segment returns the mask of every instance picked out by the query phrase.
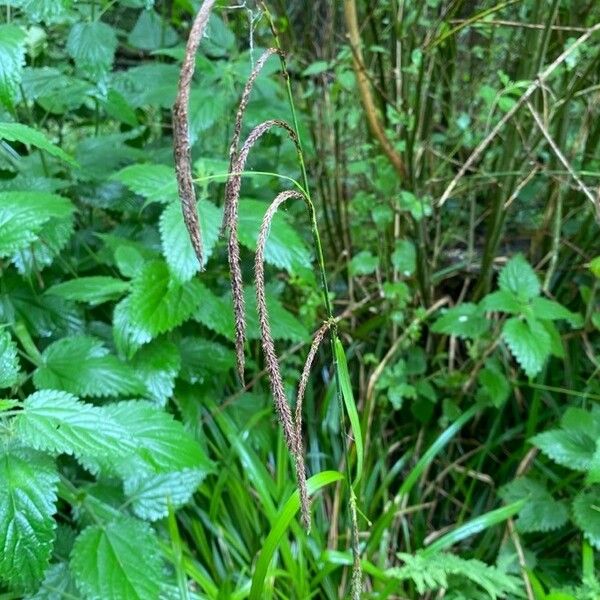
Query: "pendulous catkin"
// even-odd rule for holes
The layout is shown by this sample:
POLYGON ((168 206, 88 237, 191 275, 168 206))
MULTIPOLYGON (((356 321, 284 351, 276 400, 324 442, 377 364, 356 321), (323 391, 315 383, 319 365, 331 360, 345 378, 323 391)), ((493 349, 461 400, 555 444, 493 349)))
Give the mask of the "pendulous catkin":
POLYGON ((205 0, 195 18, 187 42, 179 80, 177 95, 172 111, 174 157, 179 196, 181 200, 184 220, 196 256, 200 265, 200 270, 204 270, 204 261, 202 235, 196 204, 196 197, 193 183, 191 161, 188 120, 190 88, 195 68, 196 53, 200 42, 204 34, 215 0, 205 0))
POLYGON ((306 479, 301 427, 296 427, 285 392, 270 326, 265 291, 264 262, 264 253, 269 230, 273 218, 279 206, 288 199, 304 199, 302 194, 293 190, 288 190, 280 193, 270 205, 264 216, 259 233, 255 259, 256 291, 257 305, 263 350, 273 396, 279 420, 283 429, 287 446, 294 459, 300 500, 302 522, 306 529, 310 530, 310 510, 306 479))

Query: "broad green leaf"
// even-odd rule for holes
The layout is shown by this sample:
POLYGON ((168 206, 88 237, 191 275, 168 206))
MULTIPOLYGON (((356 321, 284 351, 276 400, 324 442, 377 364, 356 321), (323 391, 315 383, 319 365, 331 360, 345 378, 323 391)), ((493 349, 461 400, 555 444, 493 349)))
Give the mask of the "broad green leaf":
POLYGON ((588 436, 593 440, 600 440, 600 406, 593 406, 591 410, 587 410, 577 407, 569 406, 561 418, 561 427, 565 430, 578 432, 588 436))
POLYGON ((500 273, 498 282, 500 290, 511 293, 518 297, 521 301, 528 301, 539 295, 540 291, 540 284, 536 273, 526 260, 522 254, 517 254, 504 266, 500 273))
POLYGON ((171 330, 180 325, 195 313, 202 301, 202 288, 200 283, 194 280, 181 284, 171 280, 167 264, 162 261, 153 261, 146 264, 139 275, 132 283, 132 290, 129 300, 129 315, 132 327, 141 329, 150 333, 153 337, 171 330))
POLYGON ((431 328, 433 332, 457 336, 462 338, 475 339, 488 331, 489 327, 489 322, 482 313, 477 305, 470 303, 462 303, 455 307, 446 310, 433 324, 431 328))
POLYGON ((349 264, 349 273, 354 276, 361 275, 368 275, 375 272, 379 265, 379 258, 367 250, 363 250, 353 256, 349 264))
MULTIPOLYGON (((292 520, 300 508, 299 493, 296 489, 279 512, 263 545, 255 567, 252 579, 252 586, 250 591, 249 600, 260 600, 263 596, 263 590, 270 563, 281 540, 285 534, 292 520)), ((335 471, 325 471, 310 477, 307 482, 308 495, 312 495, 325 486, 343 479, 343 475, 335 471)))
MULTIPOLYGON (((265 249, 265 261, 268 263, 292 273, 302 268, 311 268, 311 255, 306 245, 297 232, 297 230, 288 223, 281 210, 274 215, 265 249)), ((238 231, 240 243, 253 251, 255 250, 259 231, 263 218, 268 206, 265 202, 247 199, 243 199, 239 205, 239 218, 238 231)))
POLYGON ((416 221, 420 221, 425 217, 430 216, 432 212, 430 200, 423 197, 417 197, 411 192, 405 190, 400 193, 398 203, 400 210, 410 212, 412 216, 416 221))
POLYGON ((179 76, 179 65, 174 63, 170 64, 165 63, 147 62, 138 66, 133 67, 125 71, 117 71, 112 74, 112 86, 125 97, 133 108, 145 106, 159 107, 167 109, 171 108, 175 99, 179 76))
POLYGON ((86 598, 108 600, 159 600, 161 582, 163 578, 159 544, 157 537, 149 525, 135 519, 124 516, 114 521, 104 524, 93 525, 85 529, 76 540, 71 556, 71 570, 75 575, 77 586, 86 598))
POLYGON ((534 436, 530 441, 536 446, 547 456, 559 464, 568 468, 578 470, 584 471, 588 469, 592 466, 596 449, 596 441, 581 431, 560 429, 547 431, 534 436))
POLYGON ((180 370, 181 360, 178 347, 172 342, 165 339, 158 339, 144 346, 136 354, 132 362, 136 375, 145 385, 151 398, 160 405, 164 406, 173 393, 176 378, 180 370))
POLYGON ((560 320, 566 320, 574 327, 580 327, 583 321, 581 315, 572 312, 557 302, 541 297, 534 297, 531 303, 531 306, 535 316, 537 319, 560 320))
POLYGON ((340 341, 336 336, 334 345, 335 351, 335 355, 336 375, 348 417, 350 422, 350 426, 356 450, 357 463, 355 476, 352 485, 355 486, 359 483, 362 476, 364 457, 362 431, 354 398, 345 353, 340 341))
POLYGON ((162 47, 167 47, 176 44, 178 40, 178 36, 175 30, 158 15, 153 9, 141 11, 138 18, 127 39, 131 46, 144 50, 155 50, 162 47))
POLYGON ((481 400, 490 402, 493 406, 500 407, 505 403, 509 396, 511 391, 511 387, 506 377, 498 365, 488 359, 485 366, 478 374, 478 381, 481 386, 480 393, 478 396, 481 400))
POLYGON ((568 521, 568 509, 564 502, 556 501, 542 484, 526 477, 521 477, 500 488, 499 495, 505 502, 509 503, 523 499, 527 501, 519 513, 517 527, 522 533, 537 532, 547 532, 561 527, 568 521))
POLYGON ((131 297, 126 297, 118 303, 115 307, 113 315, 113 337, 116 348, 120 356, 127 358, 131 358, 140 347, 152 340, 153 335, 148 326, 137 323, 135 323, 131 314, 131 297))
POLYGON ((27 596, 26 600, 79 600, 80 596, 78 592, 67 562, 61 562, 59 563, 51 564, 46 571, 40 587, 34 595, 27 596))
POLYGON ((70 240, 74 229, 74 215, 70 214, 66 217, 52 218, 42 225, 34 241, 13 254, 11 260, 21 274, 29 276, 35 275, 45 267, 51 265, 70 240))
POLYGON ((161 473, 189 469, 198 469, 209 470, 211 464, 201 447, 184 428, 182 424, 167 413, 148 402, 138 401, 126 401, 102 407, 102 411, 126 430, 136 443, 135 455, 127 462, 119 466, 123 474, 130 476, 143 470, 147 472, 161 473))
POLYGON ((41 192, 0 192, 0 256, 9 256, 26 247, 37 240, 43 226, 53 218, 66 218, 72 214, 74 208, 69 200, 58 195, 41 192))
POLYGON ((174 168, 160 164, 134 164, 124 168, 112 175, 111 179, 118 181, 124 185, 133 192, 142 196, 150 202, 168 203, 178 201, 178 196, 177 183, 174 168))
POLYGON ((43 364, 34 372, 34 382, 38 389, 61 389, 83 397, 94 397, 144 395, 146 388, 131 367, 110 354, 101 341, 90 336, 80 335, 61 339, 47 347, 42 354, 43 364))
POLYGON ((15 419, 15 429, 22 443, 55 454, 67 453, 85 461, 99 457, 104 457, 117 460, 133 452, 134 446, 131 436, 125 428, 109 415, 105 414, 101 408, 82 402, 70 394, 54 390, 47 390, 33 393, 23 402, 23 409, 15 419))
POLYGON ((600 486, 596 485, 586 490, 581 491, 575 498, 573 502, 573 509, 574 521, 583 532, 586 539, 598 550, 600 550, 600 486))
POLYGON ((9 332, 5 330, 0 330, 0 388, 11 388, 18 380, 20 368, 16 345, 12 339, 9 332))
POLYGON ((22 70, 25 59, 25 33, 19 26, 3 24, 0 27, 0 102, 7 107, 12 107, 21 79, 22 70))
POLYGON ((532 319, 525 321, 514 317, 507 320, 502 329, 502 336, 514 356, 530 379, 539 373, 550 353, 551 338, 549 334, 540 322, 532 319))
POLYGON ((47 24, 51 24, 63 22, 68 18, 70 9, 72 4, 72 0, 18 0, 18 3, 22 9, 34 23, 39 22, 43 22, 47 24))
POLYGON ((590 261, 588 267, 589 269, 593 274, 596 278, 600 279, 600 256, 596 256, 595 258, 590 261))
POLYGON ((8 141, 18 142, 27 145, 33 146, 47 153, 68 163, 73 166, 77 165, 76 161, 59 147, 50 141, 42 132, 20 123, 2 122, 0 125, 0 139, 4 139, 8 141))
POLYGON ((497 311, 515 314, 521 313, 523 309, 523 304, 521 303, 516 295, 509 291, 498 290, 485 296, 480 303, 481 308, 486 311, 493 312, 497 311))
POLYGON ((0 579, 16 587, 32 588, 41 580, 51 554, 54 536, 55 523, 53 516, 56 511, 56 497, 58 474, 52 460, 42 453, 29 449, 10 447, 0 450, 0 543, 2 550, 0 554, 0 579))
POLYGON ((93 306, 118 298, 124 294, 129 288, 129 282, 107 276, 90 276, 88 277, 82 277, 59 283, 52 286, 45 293, 57 296, 70 300, 88 303, 93 306))
POLYGON ((135 474, 125 480, 124 490, 134 512, 141 519, 153 521, 166 517, 169 509, 169 504, 175 509, 179 508, 188 502, 207 474, 207 470, 197 469, 187 469, 170 473, 152 474, 135 474))
POLYGON ((69 33, 66 46, 69 54, 74 61, 78 69, 85 73, 90 79, 94 80, 102 76, 109 71, 112 65, 117 45, 117 38, 114 28, 100 21, 92 21, 90 22, 78 22, 74 24, 69 33))
POLYGON ((235 364, 235 355, 232 350, 219 343, 196 337, 186 337, 181 339, 178 345, 181 353, 181 377, 191 383, 202 381, 206 375, 216 374, 221 376, 231 370, 235 364))
POLYGON ((412 275, 416 268, 416 250, 414 244, 409 240, 403 239, 396 242, 394 251, 392 254, 391 258, 393 266, 400 271, 403 276, 408 277, 412 275))
MULTIPOLYGON (((174 278, 181 282, 189 281, 199 270, 199 264, 191 243, 189 235, 184 223, 182 210, 179 202, 173 202, 164 209, 159 222, 163 255, 174 278)), ((221 210, 209 201, 201 200, 197 206, 200 214, 199 219, 202 234, 205 264, 211 256, 218 238, 222 217, 221 210)))

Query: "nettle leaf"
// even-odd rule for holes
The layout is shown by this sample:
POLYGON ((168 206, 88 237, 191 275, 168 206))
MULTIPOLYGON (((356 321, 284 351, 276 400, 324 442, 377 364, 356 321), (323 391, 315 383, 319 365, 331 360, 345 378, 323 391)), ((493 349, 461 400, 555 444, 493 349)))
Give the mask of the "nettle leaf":
POLYGON ((137 278, 133 281, 131 294, 129 298, 129 315, 132 327, 138 327, 150 333, 153 337, 171 330, 180 325, 194 314, 202 300, 202 287, 199 282, 194 280, 181 284, 171 280, 167 264, 162 261, 153 261, 146 264, 137 278))
POLYGON ((499 286, 502 291, 510 292, 523 301, 528 301, 540 294, 540 284, 536 273, 526 260, 522 254, 517 254, 507 263, 501 271, 499 277, 499 286))
POLYGON ((16 345, 8 331, 4 330, 0 330, 0 388, 9 388, 16 384, 19 377, 20 367, 16 345))
POLYGON ((107 73, 111 69, 117 45, 117 35, 112 27, 100 21, 78 22, 74 24, 69 33, 66 47, 69 54, 74 61, 77 67, 92 79, 96 79, 107 73))
POLYGON ((48 24, 53 24, 65 21, 69 14, 69 9, 72 4, 72 0, 20 0, 18 3, 22 9, 33 22, 44 22, 48 24))
POLYGON ((600 486, 596 485, 587 490, 581 491, 575 498, 573 502, 573 514, 574 520, 577 525, 584 533, 585 538, 596 548, 600 550, 600 486))
POLYGON ((181 422, 175 420, 172 416, 149 402, 139 401, 125 401, 102 407, 103 412, 124 428, 135 441, 135 454, 127 461, 118 466, 122 474, 129 477, 139 472, 160 473, 190 469, 201 469, 207 471, 211 468, 211 463, 198 443, 184 427, 181 422))
POLYGON ((106 276, 88 276, 59 283, 52 286, 45 293, 70 300, 88 303, 93 306, 118 298, 128 291, 130 283, 116 278, 106 276))
POLYGON ((351 275, 367 275, 375 272, 379 265, 379 258, 366 249, 353 256, 349 264, 349 271, 351 275))
POLYGON ((155 50, 159 48, 171 46, 177 43, 178 39, 177 32, 167 23, 153 10, 145 10, 140 12, 138 19, 134 27, 128 36, 128 43, 134 47, 145 50, 155 50))
POLYGON ((9 447, 0 451, 0 537, 2 549, 0 553, 0 579, 13 587, 29 589, 33 587, 41 580, 51 555, 54 536, 55 523, 53 516, 56 510, 58 475, 53 461, 47 456, 30 449, 9 447))
POLYGON ((134 357, 133 366, 137 375, 144 383, 152 399, 156 401, 159 405, 164 406, 173 393, 176 378, 182 365, 178 347, 174 343, 164 339, 156 340, 145 346, 134 357))
POLYGON ((104 600, 159 600, 163 566, 158 539, 149 525, 135 519, 124 516, 107 524, 92 525, 84 530, 77 539, 71 554, 70 567, 75 576, 77 586, 86 598, 96 598, 104 600))
POLYGON ((26 125, 19 123, 2 122, 0 125, 0 138, 8 141, 17 142, 36 147, 50 155, 60 159, 74 166, 78 165, 74 158, 65 152, 59 147, 51 142, 43 133, 26 125))
POLYGON ((35 242, 44 225, 53 218, 69 218, 75 209, 69 200, 60 196, 43 192, 0 192, 0 256, 9 256, 35 242))
MULTIPOLYGON (((272 222, 265 250, 265 261, 268 263, 292 273, 302 268, 311 268, 311 255, 306 245, 292 226, 285 219, 284 215, 281 211, 276 213, 272 222)), ((255 200, 245 199, 239 203, 239 220, 238 231, 240 243, 255 252, 259 231, 263 218, 268 206, 265 202, 255 200)))
MULTIPOLYGON (((199 270, 199 264, 191 243, 183 218, 180 202, 175 202, 168 205, 161 215, 159 224, 163 254, 171 272, 176 280, 183 282, 189 281, 199 270)), ((218 240, 222 217, 222 211, 213 204, 205 200, 201 200, 198 204, 200 211, 199 221, 202 234, 204 254, 204 265, 208 261, 218 240)))
POLYGON ((188 502, 200 484, 207 475, 207 471, 200 469, 189 469, 170 473, 146 475, 142 474, 135 474, 125 480, 124 487, 125 493, 135 514, 141 519, 154 521, 168 516, 169 502, 173 509, 179 508, 188 502))
POLYGON ((79 595, 67 562, 61 562, 59 563, 51 564, 46 571, 40 587, 34 595, 28 596, 26 600, 62 600, 66 598, 73 600, 79 599, 79 595))
POLYGON ((409 240, 404 239, 396 241, 394 252, 392 254, 391 258, 393 266, 400 271, 403 276, 408 277, 412 275, 416 268, 416 250, 414 244, 409 240))
POLYGON ((494 361, 487 360, 484 368, 478 374, 478 382, 481 387, 478 393, 478 399, 483 399, 489 402, 494 406, 499 408, 505 403, 509 396, 511 391, 511 386, 505 375, 494 361))
POLYGON ((509 291, 504 291, 500 290, 489 294, 484 297, 481 302, 480 305, 484 311, 491 312, 499 311, 514 314, 520 314, 523 308, 523 304, 519 300, 516 295, 509 291))
POLYGON ((61 339, 47 347, 42 354, 43 364, 34 373, 34 384, 40 389, 61 389, 85 397, 122 396, 144 394, 146 390, 143 384, 131 367, 110 354, 101 341, 90 336, 79 335, 61 339))
POLYGON ((540 319, 557 320, 566 320, 574 327, 581 327, 583 320, 581 315, 572 312, 557 302, 541 297, 534 297, 531 303, 531 307, 536 318, 540 319))
POLYGON ((126 297, 116 305, 113 315, 113 339, 117 350, 120 356, 127 358, 131 358, 140 347, 152 340, 153 335, 148 327, 134 322, 131 316, 131 297, 126 297))
POLYGON ((178 201, 178 191, 176 178, 174 168, 160 164, 135 164, 126 167, 111 176, 112 180, 118 181, 124 185, 133 192, 145 198, 150 202, 169 203, 178 201))
POLYGON ((445 311, 442 316, 437 319, 431 328, 434 333, 443 333, 449 335, 455 335, 463 338, 474 339, 486 333, 489 328, 489 323, 477 305, 472 303, 463 303, 445 311))
POLYGON ((560 528, 567 522, 569 514, 565 503, 555 500, 542 484, 526 477, 521 477, 502 487, 499 492, 502 499, 507 503, 511 503, 526 498, 527 502, 519 512, 517 526, 520 531, 524 533, 541 531, 546 532, 560 528))
POLYGON ((73 233, 74 229, 74 217, 72 214, 63 218, 53 218, 47 221, 41 228, 37 234, 37 239, 26 247, 13 254, 11 260, 21 274, 30 275, 40 271, 43 268, 52 264, 61 251, 67 244, 73 233))
POLYGON ((178 345, 181 353, 181 377, 191 383, 202 381, 205 375, 210 374, 217 374, 221 375, 228 372, 235 364, 235 355, 233 351, 219 343, 195 337, 186 337, 181 339, 178 345))
POLYGON ((21 78, 22 70, 25 59, 25 42, 26 36, 24 31, 18 26, 4 24, 0 26, 0 102, 8 107, 12 106, 21 78))
POLYGON ((23 409, 15 418, 15 429, 22 443, 35 448, 57 454, 66 453, 83 460, 105 457, 114 460, 120 459, 133 451, 134 444, 128 430, 100 408, 80 401, 73 395, 52 389, 31 394, 23 403, 23 409))
POLYGON ((502 329, 502 336, 514 356, 530 379, 539 373, 550 353, 551 337, 545 328, 540 322, 533 319, 523 320, 514 317, 507 320, 502 329))
POLYGON ((593 465, 594 457, 596 450, 596 441, 585 433, 572 429, 558 429, 548 431, 538 434, 530 440, 536 446, 547 456, 559 464, 571 469, 585 471, 593 465))

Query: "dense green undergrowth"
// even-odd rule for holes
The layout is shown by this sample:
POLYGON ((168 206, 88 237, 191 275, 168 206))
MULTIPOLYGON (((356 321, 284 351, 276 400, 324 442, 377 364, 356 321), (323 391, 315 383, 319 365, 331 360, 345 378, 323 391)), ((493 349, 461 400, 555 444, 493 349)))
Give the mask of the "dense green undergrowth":
MULTIPOLYGON (((349 595, 353 575, 352 530, 358 528, 364 598, 598 600, 597 553, 600 549, 600 393, 598 193, 600 170, 599 74, 600 12, 594 2, 524 0, 498 3, 430 0, 359 2, 361 57, 340 33, 355 2, 273 3, 271 24, 261 2, 215 8, 197 56, 189 113, 193 166, 206 261, 201 273, 182 215, 173 161, 171 116, 187 34, 199 5, 187 2, 10 0, 0 13, 0 599, 339 598, 349 595), (267 132, 253 150, 243 177, 238 224, 247 318, 246 380, 242 386, 235 372, 235 333, 226 244, 220 238, 229 144, 240 94, 263 49, 274 45, 272 26, 288 56, 287 61, 326 264, 339 341, 319 349, 306 392, 303 429, 313 523, 309 533, 300 526, 294 466, 274 412, 263 356, 253 279, 254 254, 264 213, 278 191, 300 185, 303 174, 285 132, 267 132)), ((292 404, 312 336, 326 322, 310 222, 301 203, 292 202, 274 216, 266 247, 267 303, 287 395, 292 404)), ((266 118, 294 121, 277 57, 267 60, 249 100, 242 137, 266 118)))

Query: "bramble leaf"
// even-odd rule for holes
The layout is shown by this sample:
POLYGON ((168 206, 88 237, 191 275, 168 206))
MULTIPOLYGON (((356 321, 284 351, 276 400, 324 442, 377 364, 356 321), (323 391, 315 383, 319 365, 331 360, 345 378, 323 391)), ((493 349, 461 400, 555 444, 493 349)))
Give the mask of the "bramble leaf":
POLYGON ((0 579, 14 587, 32 588, 41 580, 51 554, 54 536, 55 523, 53 516, 56 510, 56 497, 58 474, 52 460, 48 456, 31 449, 8 447, 0 451, 0 542, 2 550, 0 554, 0 579))

